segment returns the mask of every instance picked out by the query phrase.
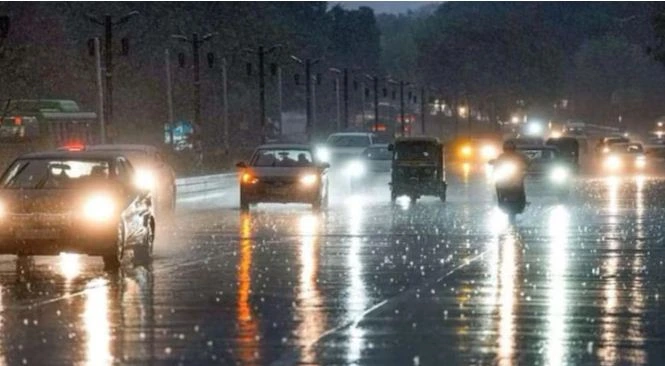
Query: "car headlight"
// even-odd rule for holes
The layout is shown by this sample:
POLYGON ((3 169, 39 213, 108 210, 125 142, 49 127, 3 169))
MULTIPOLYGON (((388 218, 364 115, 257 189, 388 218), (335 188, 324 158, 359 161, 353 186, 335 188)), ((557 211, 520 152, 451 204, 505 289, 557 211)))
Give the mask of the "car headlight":
POLYGON ((307 175, 303 175, 300 179, 301 184, 305 185, 306 186, 311 186, 317 183, 318 181, 318 176, 314 174, 305 174, 307 175))
POLYGON ((550 174, 550 179, 555 183, 559 184, 563 183, 568 180, 569 175, 569 171, 566 167, 560 166, 558 166, 553 168, 550 174))
POLYGON ((637 157, 635 163, 635 167, 641 169, 646 167, 646 158, 642 156, 638 156, 640 157, 637 157))
POLYGON ((495 182, 505 181, 511 178, 516 174, 518 169, 516 164, 511 162, 505 162, 495 167, 493 171, 493 178, 495 182))
POLYGON ((486 145, 481 148, 481 157, 485 160, 489 160, 494 159, 498 155, 497 150, 494 146, 488 145, 486 145))
POLYGON ((254 184, 258 182, 258 178, 257 178, 250 173, 243 173, 243 174, 241 177, 241 182, 244 184, 254 184))
POLYGON ((465 145, 460 148, 460 156, 467 158, 471 156, 473 152, 473 150, 470 145, 465 145))
POLYGON ((318 147, 315 153, 318 160, 322 162, 330 162, 331 155, 329 149, 325 147, 318 147))
POLYGON ((346 175, 355 178, 359 177, 365 174, 365 165, 360 161, 355 160, 350 162, 349 163, 346 167, 345 171, 346 175))
POLYGON ((605 154, 610 152, 610 148, 608 147, 603 147, 602 152, 602 153, 606 153, 605 154))
POLYGON ((622 160, 617 156, 611 155, 613 156, 608 156, 604 161, 604 167, 609 170, 613 170, 613 171, 621 169, 623 164, 622 165, 622 160))
POLYGON ((115 204, 113 200, 110 196, 102 194, 98 194, 90 197, 85 201, 83 208, 83 213, 86 218, 94 221, 103 222, 108 221, 114 216, 115 210, 115 204))
POLYGON ((138 169, 135 174, 135 183, 138 188, 148 190, 152 190, 155 188, 156 180, 154 175, 151 171, 143 169, 138 169))

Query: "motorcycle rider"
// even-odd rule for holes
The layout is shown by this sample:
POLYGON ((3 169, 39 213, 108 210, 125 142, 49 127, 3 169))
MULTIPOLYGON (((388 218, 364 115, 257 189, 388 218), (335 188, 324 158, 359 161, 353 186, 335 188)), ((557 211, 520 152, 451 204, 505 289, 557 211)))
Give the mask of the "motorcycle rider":
MULTIPOLYGON (((516 144, 512 141, 506 141, 503 145, 503 153, 499 155, 495 161, 495 166, 499 166, 503 163, 510 162, 517 165, 517 170, 519 175, 521 191, 520 198, 520 202, 522 206, 526 204, 526 197, 524 185, 524 177, 529 163, 527 158, 517 150, 516 144)), ((501 192, 497 187, 497 194, 499 198, 499 201, 502 201, 501 192)))

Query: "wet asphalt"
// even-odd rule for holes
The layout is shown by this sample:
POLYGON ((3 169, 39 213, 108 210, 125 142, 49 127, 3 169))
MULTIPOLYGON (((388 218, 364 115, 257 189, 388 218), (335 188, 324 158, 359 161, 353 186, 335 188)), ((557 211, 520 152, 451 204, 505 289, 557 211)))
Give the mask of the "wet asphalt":
POLYGON ((57 257, 37 257, 19 261, 13 256, 0 256, 0 365, 68 365, 204 365, 581 365, 665 364, 665 180, 656 178, 579 178, 569 198, 559 198, 537 184, 528 185, 529 206, 513 225, 495 207, 493 192, 482 172, 451 172, 447 204, 427 197, 412 205, 402 200, 392 206, 385 185, 351 196, 343 188, 334 188, 328 212, 315 214, 309 207, 296 205, 261 205, 244 214, 238 210, 237 187, 180 199, 175 222, 159 230, 152 266, 135 266, 129 258, 119 271, 105 271, 101 259, 68 254, 57 257))

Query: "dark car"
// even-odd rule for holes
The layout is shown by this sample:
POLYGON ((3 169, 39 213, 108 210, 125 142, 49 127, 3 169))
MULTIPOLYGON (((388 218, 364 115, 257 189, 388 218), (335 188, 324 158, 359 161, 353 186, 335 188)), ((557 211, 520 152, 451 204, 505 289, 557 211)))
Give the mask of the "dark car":
POLYGON ((328 163, 318 162, 311 147, 307 145, 289 144, 270 144, 259 146, 255 151, 249 163, 239 162, 236 166, 241 169, 240 174, 240 206, 242 210, 248 210, 250 205, 260 203, 310 203, 315 210, 323 208, 327 205, 328 197, 328 181, 327 172, 329 167, 328 163))
POLYGON ((384 181, 384 179, 387 186, 392 163, 392 153, 388 148, 389 144, 373 144, 364 150, 359 157, 348 162, 343 171, 349 178, 352 191, 364 190, 384 181))
POLYGON ((419 198, 426 195, 439 197, 442 202, 446 202, 446 194, 447 186, 446 179, 444 146, 438 139, 429 137, 403 137, 398 139, 388 148, 393 152, 391 176, 391 201, 395 201, 399 196, 406 195, 414 202, 419 198))
POLYGON ((527 182, 534 183, 539 183, 549 187, 557 193, 567 193, 573 181, 573 174, 574 168, 569 161, 561 157, 559 150, 555 147, 551 146, 524 146, 518 147, 518 151, 524 155, 528 161, 528 165, 526 173, 527 182))
POLYGON ((0 223, 0 254, 31 255, 55 255, 65 252, 102 256, 106 267, 118 267, 127 248, 132 248, 136 259, 148 260, 152 253, 155 225, 150 192, 136 187, 133 167, 126 158, 117 154, 97 152, 66 152, 34 153, 20 156, 9 166, 0 179, 0 203, 3 217, 0 223))

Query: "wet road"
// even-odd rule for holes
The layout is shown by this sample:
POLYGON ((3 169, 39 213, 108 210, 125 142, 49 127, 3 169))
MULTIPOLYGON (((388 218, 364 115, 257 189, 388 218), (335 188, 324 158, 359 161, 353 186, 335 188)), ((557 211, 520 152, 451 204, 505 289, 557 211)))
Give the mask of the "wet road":
MULTIPOLYGON (((326 215, 315 215, 305 206, 262 205, 245 215, 237 210, 237 190, 214 192, 205 197, 189 197, 180 201, 177 223, 159 238, 152 268, 125 266, 117 273, 105 273, 100 259, 69 255, 18 262, 14 257, 0 257, 0 364, 87 365, 122 364, 226 364, 230 365, 357 364, 367 365, 538 364, 665 364, 665 179, 580 179, 571 198, 563 202, 554 197, 531 197, 526 213, 512 227, 494 207, 492 192, 482 176, 452 176, 448 204, 427 198, 410 207, 404 203, 392 208, 386 190, 351 199, 336 195, 326 215)), ((529 187, 530 193, 539 193, 538 187, 529 187)))

